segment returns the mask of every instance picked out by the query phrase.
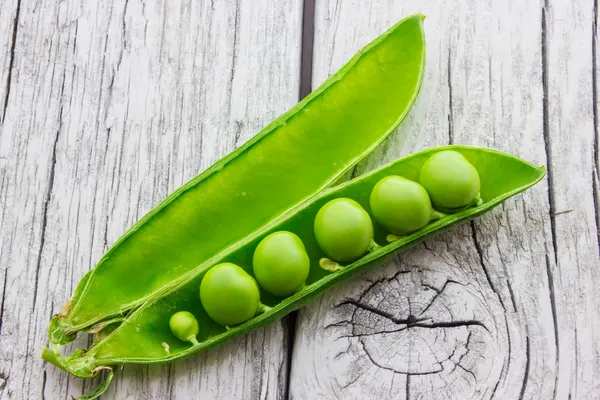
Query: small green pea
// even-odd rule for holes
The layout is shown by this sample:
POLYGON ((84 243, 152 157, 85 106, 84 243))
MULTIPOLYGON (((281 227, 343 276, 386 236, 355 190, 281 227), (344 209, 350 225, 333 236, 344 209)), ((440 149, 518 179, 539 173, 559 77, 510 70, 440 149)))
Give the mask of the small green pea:
POLYGON ((189 312, 185 311, 180 311, 172 315, 169 322, 170 329, 174 336, 183 341, 190 342, 195 345, 198 344, 196 337, 199 332, 199 326, 197 321, 194 315, 189 312))
POLYGON ((253 269, 256 279, 261 287, 274 295, 283 297, 291 294, 299 290, 303 285, 308 277, 310 266, 310 260, 306 252, 305 247, 301 239, 296 235, 290 232, 284 231, 279 231, 269 235, 262 240, 257 247, 254 253, 253 260, 253 269))
POLYGON ((369 215, 356 201, 346 198, 340 198, 329 201, 317 213, 314 224, 314 231, 318 245, 328 257, 335 261, 344 263, 354 261, 364 255, 373 244, 373 226, 369 215))
POLYGON ((426 190, 418 183, 396 175, 392 175, 382 179, 376 184, 371 193, 370 200, 371 211, 375 220, 383 226, 390 232, 397 235, 405 235, 420 229, 428 224, 432 218, 433 211, 430 199, 426 190))
POLYGON ((426 161, 421 170, 420 175, 420 182, 430 195, 433 205, 437 208, 443 211, 449 211, 466 207, 473 204, 479 193, 480 189, 480 180, 478 172, 472 164, 462 155, 455 151, 445 150, 434 154, 426 161))
POLYGON ((222 263, 213 267, 206 273, 201 282, 200 287, 200 297, 202 305, 209 316, 217 323, 227 326, 240 324, 254 317, 257 313, 261 306, 259 289, 257 284, 253 277, 237 265, 230 263, 222 263))

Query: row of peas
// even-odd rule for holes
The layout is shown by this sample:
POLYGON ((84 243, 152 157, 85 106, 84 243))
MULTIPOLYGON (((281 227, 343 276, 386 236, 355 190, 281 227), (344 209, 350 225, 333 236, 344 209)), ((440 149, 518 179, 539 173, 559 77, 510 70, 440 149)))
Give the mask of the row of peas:
MULTIPOLYGON (((238 325, 269 309, 261 303, 259 286, 275 296, 286 297, 300 290, 309 276, 310 260, 302 240, 292 232, 279 231, 270 234, 259 243, 253 255, 253 266, 254 278, 243 269, 233 263, 221 263, 211 268, 202 279, 200 286, 200 300, 207 314, 216 322, 225 326, 238 325)), ((431 221, 479 203, 480 177, 474 166, 458 152, 446 150, 436 153, 427 160, 420 171, 420 183, 395 175, 384 177, 374 187, 370 196, 370 206, 374 219, 389 232, 388 240, 394 240, 423 228, 431 221)), ((342 268, 340 264, 353 262, 378 246, 375 242, 373 226, 370 216, 356 201, 348 198, 340 198, 329 201, 318 211, 314 223, 314 232, 318 245, 328 257, 321 260, 319 265, 328 270, 342 268)), ((179 339, 196 345, 199 328, 196 318, 188 311, 179 311, 170 318, 170 330, 179 339)))

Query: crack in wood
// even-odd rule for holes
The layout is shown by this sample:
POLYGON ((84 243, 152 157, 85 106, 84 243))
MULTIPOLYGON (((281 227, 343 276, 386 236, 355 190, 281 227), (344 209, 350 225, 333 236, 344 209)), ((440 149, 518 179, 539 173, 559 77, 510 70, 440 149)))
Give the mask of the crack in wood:
MULTIPOLYGON (((125 0, 123 9, 122 20, 122 29, 123 39, 122 37, 123 43, 123 48, 127 48, 126 33, 127 33, 126 24, 126 17, 129 0, 125 0)), ((123 52, 121 52, 118 64, 117 70, 120 65, 122 60, 123 52)))
MULTIPOLYGON (((467 326, 479 326, 490 332, 488 328, 481 321, 475 320, 447 321, 434 322, 427 324, 421 323, 424 321, 431 321, 433 318, 418 318, 413 315, 410 315, 405 319, 394 317, 391 313, 366 304, 364 304, 352 299, 348 299, 339 304, 349 304, 387 319, 398 325, 405 325, 407 326, 398 330, 389 332, 389 333, 396 332, 414 327, 427 328, 433 329, 436 328, 449 328, 467 326)), ((362 335, 354 334, 351 336, 366 336, 362 335)))
POLYGON ((469 334, 467 335, 467 339, 464 346, 466 351, 458 357, 458 360, 454 361, 452 358, 456 352, 457 348, 455 348, 451 355, 447 359, 442 361, 442 363, 446 361, 450 361, 454 363, 454 367, 450 373, 454 372, 457 367, 461 369, 472 376, 477 384, 477 378, 474 372, 462 365, 461 363, 463 359, 470 351, 469 346, 471 342, 471 339, 473 332, 469 330, 469 334))
MULTIPOLYGON (((513 306, 513 312, 516 312, 517 310, 517 306, 514 292, 510 283, 510 279, 506 278, 506 283, 508 288, 512 306, 513 306)), ((507 271, 505 269, 506 274, 508 275, 507 271)))
POLYGON ((419 316, 424 314, 426 312, 439 296, 446 288, 448 284, 456 284, 461 286, 465 286, 459 282, 448 278, 440 290, 432 286, 425 284, 421 284, 425 287, 435 291, 436 293, 427 306, 423 309, 419 315, 419 316))
POLYGON ((483 251, 481 245, 478 240, 475 226, 474 221, 470 221, 471 231, 472 237, 479 260, 481 268, 482 268, 488 284, 492 290, 496 295, 505 313, 507 310, 500 293, 495 287, 491 279, 491 277, 486 267, 484 260, 483 251))
POLYGON ((21 5, 21 0, 17 0, 17 4, 16 8, 15 17, 13 21, 13 26, 11 42, 9 57, 9 61, 8 72, 5 87, 5 95, 4 99, 2 119, 0 122, 4 123, 6 116, 11 89, 12 81, 12 76, 14 65, 15 52, 16 46, 18 27, 21 5))
MULTIPOLYGON (((391 330, 379 330, 374 332, 366 333, 353 333, 346 335, 340 335, 339 338, 358 338, 369 337, 386 334, 390 334, 399 333, 404 331, 408 329, 410 327, 407 325, 405 326, 391 330)), ((362 325, 360 326, 367 328, 366 326, 362 325)))
POLYGON ((4 280, 3 285, 2 296, 0 306, 0 337, 2 333, 3 320, 5 308, 6 290, 7 285, 8 269, 6 268, 4 272, 4 280))
POLYGON ((558 369, 560 368, 559 359, 559 341, 558 324, 557 317, 556 302, 554 290, 554 283, 553 274, 551 270, 550 264, 550 260, 546 251, 545 259, 546 261, 546 269, 548 281, 550 303, 552 315, 554 332, 555 344, 555 361, 557 369, 555 376, 554 394, 553 398, 557 397, 556 396, 556 389, 557 391, 559 373, 558 369))
POLYGON ((457 364, 457 367, 468 373, 472 376, 475 381, 476 383, 477 381, 477 379, 474 373, 470 370, 466 368, 460 364, 457 364))
POLYGON ((455 366, 455 368, 450 372, 453 372, 460 364, 462 360, 468 353, 470 349, 469 348, 470 342, 472 335, 472 331, 469 331, 464 346, 466 350, 465 353, 460 356, 456 362, 455 363, 452 359, 457 349, 456 347, 453 352, 450 356, 449 356, 447 360, 454 362, 455 366))
POLYGON ((498 379, 494 387, 490 396, 490 400, 492 400, 494 397, 497 391, 499 385, 502 380, 500 379, 498 379))
POLYGON ((573 209, 566 209, 568 210, 564 210, 556 212, 555 213, 554 215, 556 216, 564 214, 570 213, 574 211, 573 209))
POLYGON ((62 115, 63 107, 61 106, 59 113, 59 119, 58 123, 59 127, 56 133, 52 149, 52 156, 50 162, 50 167, 48 188, 43 203, 42 210, 42 217, 40 237, 40 245, 38 249, 34 284, 34 288, 32 304, 32 309, 36 309, 38 287, 39 283, 39 275, 41 266, 41 262, 44 248, 47 223, 48 209, 51 198, 54 185, 57 150, 57 146, 60 134, 60 131, 62 123, 62 115))
POLYGON ((43 372, 42 378, 41 397, 42 400, 45 400, 45 389, 47 382, 47 373, 45 369, 43 372))
MULTIPOLYGON (((253 370, 260 370, 261 372, 259 381, 259 385, 254 389, 258 392, 256 398, 260 397, 260 393, 264 386, 266 393, 264 398, 269 398, 268 393, 269 388, 268 381, 268 374, 266 374, 267 382, 266 386, 264 383, 265 373, 264 374, 265 368, 264 363, 265 359, 262 357, 258 358, 253 358, 252 365, 253 363, 253 370)), ((263 356, 265 353, 267 336, 265 330, 260 331, 260 335, 262 338, 262 342, 260 348, 263 349, 263 356)), ((287 382, 284 382, 283 385, 287 386, 287 382)))
POLYGON ((594 205, 594 217, 598 252, 600 255, 600 203, 598 190, 599 180, 598 170, 600 166, 598 156, 598 142, 599 138, 598 131, 598 115, 597 76, 597 51, 598 41, 597 34, 598 0, 594 0, 593 7, 592 36, 592 106, 593 128, 594 135, 593 142, 593 158, 594 164, 592 174, 592 190, 594 205))
POLYGON ((283 328, 287 330, 286 347, 287 355, 285 359, 285 367, 284 382, 285 388, 283 398, 285 399, 289 399, 290 393, 289 393, 292 369, 293 359, 293 353, 295 342, 295 336, 297 327, 298 311, 294 311, 286 317, 287 323, 283 328))
POLYGON ((523 400, 525 392, 529 376, 530 360, 530 344, 529 335, 527 335, 526 338, 526 361, 523 382, 520 393, 519 400, 523 400))
MULTIPOLYGON (((391 278, 384 277, 371 282, 369 284, 358 297, 358 300, 352 300, 358 302, 362 301, 367 294, 376 286, 384 282, 390 282, 397 279, 401 274, 407 274, 411 272, 409 269, 405 271, 397 271, 391 278)), ((336 308, 347 304, 346 299, 339 303, 333 306, 336 308)), ((327 326, 333 326, 338 323, 334 323, 327 326)))
MULTIPOLYGON (((58 127, 52 147, 52 154, 50 162, 50 169, 48 181, 48 187, 42 205, 42 219, 40 233, 40 243, 37 254, 33 293, 32 294, 32 310, 36 310, 38 288, 42 257, 44 249, 47 223, 47 217, 49 204, 52 197, 55 177, 56 157, 56 152, 62 124, 62 118, 63 110, 62 99, 64 92, 66 69, 63 73, 63 79, 60 92, 61 104, 58 116, 58 127)), ((26 364, 31 355, 30 348, 30 340, 26 341, 26 350, 25 354, 26 364)), ((27 330, 27 338, 31 337, 32 322, 34 322, 35 318, 30 318, 27 330)), ((28 383, 28 393, 30 390, 31 380, 28 383)))
POLYGON ((347 388, 356 382, 362 375, 363 374, 358 374, 356 377, 344 385, 340 386, 341 391, 342 390, 347 388))
MULTIPOLYGON (((477 381, 477 375, 469 366, 461 364, 465 357, 469 354, 472 340, 476 332, 468 327, 480 327, 490 333, 488 327, 481 321, 475 318, 458 318, 454 320, 453 312, 448 307, 444 308, 450 313, 449 317, 450 321, 435 321, 431 318, 422 318, 423 312, 415 316, 411 313, 405 318, 396 317, 396 313, 390 312, 388 307, 389 299, 385 301, 381 299, 381 294, 376 285, 383 285, 395 279, 401 274, 413 271, 398 271, 393 278, 382 278, 370 283, 367 290, 362 290, 359 298, 346 298, 334 307, 340 307, 346 305, 353 307, 352 316, 348 321, 339 321, 327 326, 347 326, 351 323, 352 329, 347 335, 338 336, 338 338, 355 339, 357 341, 347 341, 357 346, 373 366, 395 373, 406 375, 431 375, 446 371, 450 373, 458 369, 471 376, 473 380, 467 377, 467 382, 477 381), (386 335, 391 344, 396 340, 393 335, 416 328, 440 330, 444 337, 441 341, 447 342, 446 335, 447 329, 467 327, 466 343, 449 350, 444 357, 437 357, 437 351, 424 341, 426 353, 431 354, 431 364, 418 357, 414 361, 410 358, 411 353, 399 356, 404 359, 402 368, 381 358, 382 354, 373 353, 371 338, 380 335, 386 335), (381 317, 399 326, 395 329, 385 325, 377 327, 379 322, 374 325, 361 323, 355 319, 369 318, 365 315, 355 313, 362 310, 381 317), (366 304, 364 298, 370 298, 375 295, 371 301, 376 300, 373 304, 366 304), (416 368, 422 372, 410 372, 416 368), (447 361, 452 364, 446 365, 447 361)), ((424 282, 420 282, 420 287, 432 290, 436 293, 428 296, 428 302, 418 308, 425 307, 424 312, 431 308, 431 304, 442 298, 441 294, 454 284, 464 286, 461 282, 447 278, 441 286, 436 286, 424 282)), ((336 358, 349 352, 351 348, 350 343, 346 349, 337 353, 336 358)), ((342 388, 343 390, 353 383, 348 382, 342 388)))
POLYGON ((340 305, 348 304, 353 305, 358 308, 368 311, 372 313, 388 319, 396 324, 404 324, 409 325, 418 322, 422 321, 429 320, 429 318, 417 318, 413 315, 409 315, 406 319, 402 319, 394 317, 391 313, 366 304, 361 303, 358 301, 352 299, 348 299, 340 303, 340 305))
MULTIPOLYGON (((231 113, 233 85, 233 82, 236 70, 237 60, 238 34, 240 19, 239 11, 240 9, 240 4, 239 0, 235 4, 234 26, 233 29, 233 42, 232 65, 229 79, 228 100, 229 108, 229 112, 231 113)), ((240 136, 236 136, 234 144, 237 144, 239 137, 240 136)))
POLYGON ((350 344, 348 341, 348 345, 346 349, 338 352, 338 353, 331 359, 336 360, 343 355, 348 353, 350 349, 350 344))
MULTIPOLYGON (((75 23, 75 29, 73 45, 73 54, 74 56, 76 52, 77 38, 78 30, 79 20, 76 20, 75 23)), ((73 71, 75 71, 75 67, 74 66, 73 71)))
POLYGON ((234 147, 237 147, 238 144, 241 136, 241 134, 243 127, 243 122, 238 120, 234 121, 235 128, 234 129, 234 147))
POLYGON ((69 393, 70 383, 71 383, 71 379, 67 378, 66 381, 65 389, 65 393, 69 393))
POLYGON ((168 396, 169 399, 173 398, 174 381, 173 380, 173 364, 168 364, 166 370, 167 368, 167 381, 166 383, 168 396))
MULTIPOLYGON (((452 352, 448 357, 447 360, 454 361, 452 360, 458 350, 458 347, 455 347, 452 352)), ((467 337, 467 346, 470 339, 471 333, 471 331, 469 331, 469 333, 467 337)), ((462 357, 463 356, 460 356, 458 362, 462 357)), ((466 345, 465 346, 466 348, 466 345)))
POLYGON ((416 327, 432 329, 437 328, 449 328, 469 326, 477 326, 481 327, 490 333, 490 331, 485 324, 480 321, 476 320, 460 320, 458 321, 436 322, 429 324, 416 323, 414 324, 408 324, 408 327, 416 327))
POLYGON ((549 129, 549 104, 548 81, 547 26, 547 9, 548 5, 547 0, 545 0, 542 9, 541 43, 542 73, 542 95, 543 101, 542 105, 543 121, 543 134, 545 147, 547 170, 549 212, 553 250, 555 263, 558 263, 555 215, 556 211, 554 191, 554 182, 552 156, 552 147, 549 129))
POLYGON ((424 372, 418 372, 398 371, 392 368, 384 366, 375 361, 362 340, 358 340, 364 352, 367 356, 373 365, 377 367, 391 372, 397 374, 419 376, 431 375, 436 374, 443 371, 443 366, 439 370, 435 370, 424 372))

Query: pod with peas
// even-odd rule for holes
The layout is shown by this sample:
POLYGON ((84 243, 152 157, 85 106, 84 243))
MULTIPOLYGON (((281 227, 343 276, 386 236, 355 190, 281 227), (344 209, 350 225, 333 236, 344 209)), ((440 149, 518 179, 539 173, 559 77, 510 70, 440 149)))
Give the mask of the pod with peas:
MULTIPOLYGON (((381 264, 385 259, 461 222, 468 220, 492 209, 511 197, 540 181, 545 175, 545 169, 498 151, 466 146, 450 146, 439 149, 429 149, 397 160, 379 169, 325 190, 290 209, 285 209, 252 233, 221 247, 205 262, 199 264, 184 276, 161 283, 157 292, 142 305, 112 322, 110 333, 106 333, 86 352, 63 356, 52 349, 44 349, 44 359, 68 371, 92 377, 94 371, 116 364, 169 362, 212 347, 272 322, 308 303, 328 289, 355 274, 381 264), (449 201, 434 190, 439 187, 427 186, 428 176, 439 161, 446 157, 456 160, 456 155, 444 153, 449 151, 457 153, 472 165, 482 183, 463 191, 462 201, 449 201), (427 223, 440 215, 435 212, 440 205, 450 207, 451 211, 478 203, 481 198, 481 205, 446 217, 433 224, 427 223), (381 246, 374 243, 390 234, 404 237, 381 246), (194 346, 174 345, 168 341, 182 340, 194 346), (411 210, 404 215, 397 215, 397 209, 411 210), (227 262, 213 260, 235 260, 235 264, 227 262), (419 235, 409 235, 416 230, 420 231, 419 235), (187 312, 179 310, 184 303, 187 312), (318 264, 325 268, 309 268, 318 264), (433 193, 438 194, 437 204, 433 193), (194 303, 198 309, 189 308, 194 303)), ((50 332, 59 342, 66 335, 55 325, 50 332)), ((456 184, 457 192, 470 185, 456 184)), ((474 177, 467 164, 465 174, 474 177)), ((84 284, 77 294, 86 289, 84 284)))
POLYGON ((92 271, 84 276, 74 292, 71 301, 51 320, 49 328, 49 348, 43 352, 45 359, 75 375, 90 378, 101 369, 128 362, 151 363, 170 361, 218 344, 252 327, 272 321, 307 302, 307 293, 317 293, 325 285, 316 269, 310 284, 277 303, 273 309, 257 315, 259 291, 247 276, 234 268, 218 269, 207 275, 208 270, 219 260, 234 260, 245 268, 252 266, 252 256, 257 240, 273 230, 294 231, 304 241, 309 258, 314 256, 314 237, 305 233, 311 231, 315 212, 310 206, 349 169, 367 155, 399 125, 416 99, 424 75, 425 47, 422 15, 412 15, 398 22, 368 45, 303 101, 279 117, 246 143, 174 192, 143 218, 115 244, 92 271), (199 310, 189 309, 198 319, 202 342, 191 349, 176 345, 168 355, 160 340, 172 336, 167 324, 179 304, 197 304, 199 310), (77 332, 100 326, 102 321, 111 321, 111 328, 99 333, 93 348, 80 350, 67 357, 61 356, 60 347, 75 339, 77 332), (207 278, 202 304, 218 320, 233 327, 228 330, 213 321, 198 303, 198 289, 205 274, 207 278), (229 289, 227 275, 236 283, 237 290, 229 289), (291 218, 296 221, 290 225, 281 226, 280 221, 291 218), (308 226, 301 228, 296 218, 300 218, 308 226), (232 326, 248 318, 250 323, 232 326), (219 301, 236 305, 221 306, 219 301))

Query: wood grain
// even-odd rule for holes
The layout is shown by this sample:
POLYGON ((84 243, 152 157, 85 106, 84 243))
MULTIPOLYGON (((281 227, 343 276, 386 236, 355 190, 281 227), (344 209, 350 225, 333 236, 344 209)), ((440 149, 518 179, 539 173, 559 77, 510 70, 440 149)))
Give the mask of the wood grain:
MULTIPOLYGON (((46 331, 49 318, 67 300, 78 280, 129 226, 180 185, 244 142, 298 100, 302 2, 296 1, 274 2, 267 7, 252 1, 171 1, 158 4, 134 0, 108 2, 62 1, 1 2, 0 106, 4 100, 6 78, 10 75, 10 93, 0 131, 0 219, 0 286, 3 290, 0 341, 0 399, 66 398, 79 395, 91 385, 40 361, 40 347, 47 343, 46 331), (15 45, 10 42, 14 19, 19 8, 15 45)), ((280 322, 220 348, 167 367, 127 367, 119 371, 106 398, 187 398, 191 395, 212 398, 282 398, 287 377, 287 327, 280 322)), ((76 344, 86 345, 86 337, 76 344)))
POLYGON ((373 1, 316 2, 314 84, 318 84, 339 67, 342 61, 395 21, 412 12, 426 13, 427 69, 422 91, 415 107, 396 135, 354 172, 360 174, 401 155, 435 145, 462 143, 493 147, 549 167, 548 179, 473 223, 464 224, 398 257, 392 262, 327 293, 315 304, 300 311, 290 382, 291 397, 405 399, 413 398, 540 399, 596 399, 600 394, 597 364, 599 308, 593 289, 600 286, 597 227, 597 118, 594 75, 597 27, 593 1, 495 1, 455 0, 389 2, 373 1))

